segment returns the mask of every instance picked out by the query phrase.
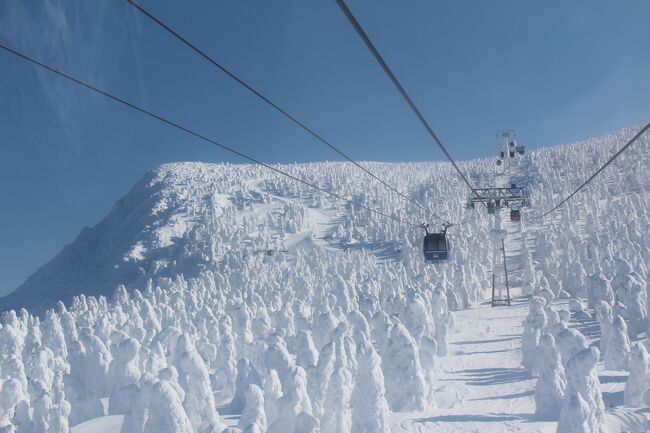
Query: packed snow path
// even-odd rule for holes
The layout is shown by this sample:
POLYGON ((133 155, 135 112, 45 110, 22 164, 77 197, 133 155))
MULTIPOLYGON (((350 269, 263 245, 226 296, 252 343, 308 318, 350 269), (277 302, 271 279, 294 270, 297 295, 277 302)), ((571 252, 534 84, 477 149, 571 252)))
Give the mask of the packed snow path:
POLYGON ((450 339, 449 354, 440 358, 440 379, 435 383, 436 393, 436 408, 422 413, 393 414, 392 433, 407 432, 501 432, 524 431, 554 431, 555 423, 534 422, 535 405, 534 398, 535 379, 521 365, 521 345, 522 323, 527 313, 528 297, 516 296, 511 307, 493 307, 487 302, 470 309, 456 312, 456 330, 450 339))

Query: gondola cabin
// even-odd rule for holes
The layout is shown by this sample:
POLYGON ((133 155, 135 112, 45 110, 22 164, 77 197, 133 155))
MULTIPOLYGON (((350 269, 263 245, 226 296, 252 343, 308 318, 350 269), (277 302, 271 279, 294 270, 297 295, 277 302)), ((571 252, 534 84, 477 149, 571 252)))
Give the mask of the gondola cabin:
POLYGON ((520 222, 521 220, 521 214, 519 209, 512 209, 510 212, 510 218, 511 222, 520 222))
POLYGON ((525 151, 525 146, 521 144, 517 144, 515 151, 520 155, 524 155, 525 151))
POLYGON ((448 244, 446 236, 446 233, 427 233, 424 238, 423 246, 424 258, 428 261, 435 261, 446 260, 448 257, 448 244))
POLYGON ((502 163, 501 159, 497 159, 496 164, 498 166, 500 166, 502 163))

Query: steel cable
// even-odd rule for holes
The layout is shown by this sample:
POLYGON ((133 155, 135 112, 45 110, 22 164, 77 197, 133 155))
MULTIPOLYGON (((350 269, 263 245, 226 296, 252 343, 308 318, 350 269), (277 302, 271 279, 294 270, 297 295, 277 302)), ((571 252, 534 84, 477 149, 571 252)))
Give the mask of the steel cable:
POLYGON ((531 216, 527 217, 537 219, 545 217, 566 203, 588 184, 610 164, 645 133, 650 127, 650 123, 648 123, 620 149, 604 164, 594 173, 575 190, 556 205, 548 211, 540 215, 531 216))
POLYGON ((412 223, 354 201, 348 199, 336 193, 329 191, 277 168, 258 160, 230 147, 216 141, 179 124, 167 119, 164 117, 147 110, 121 98, 56 69, 5 45, 0 42, 0 48, 57 75, 75 83, 135 110, 195 137, 212 144, 254 163, 262 166, 312 188, 322 192, 354 206, 365 209, 378 215, 389 218, 399 223, 409 225, 413 227, 422 227, 422 224, 412 223))
POLYGON ((260 92, 240 78, 234 73, 207 54, 144 8, 132 0, 124 0, 127 2, 166 31, 172 35, 215 67, 221 71, 280 113, 320 142, 324 144, 390 190, 433 217, 447 223, 447 221, 419 203, 398 190, 375 174, 358 163, 345 153, 292 115, 265 96, 260 92))
POLYGON ((474 195, 477 195, 475 189, 460 169, 437 135, 433 130, 429 124, 406 91, 376 48, 343 0, 336 0, 337 4, 349 21, 386 74, 392 82, 430 135, 434 140, 474 195))

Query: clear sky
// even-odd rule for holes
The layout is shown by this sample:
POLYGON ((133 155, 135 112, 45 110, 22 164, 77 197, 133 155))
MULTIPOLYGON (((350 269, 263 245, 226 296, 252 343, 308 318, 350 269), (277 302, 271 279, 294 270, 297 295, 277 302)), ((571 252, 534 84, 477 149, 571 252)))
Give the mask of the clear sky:
MULTIPOLYGON (((650 3, 646 0, 607 1, 455 0, 348 0, 348 4, 450 151, 458 160, 491 155, 495 147, 494 132, 500 128, 517 128, 521 141, 531 148, 570 142, 647 121, 650 116, 650 3)), ((238 161, 227 154, 34 67, 4 52, 0 56, 0 294, 11 291, 75 237, 83 226, 95 225, 148 169, 170 161, 238 161)), ((441 156, 332 0, 203 0, 199 1, 141 0, 142 5, 353 157, 360 160, 441 160, 441 156)), ((338 156, 295 127, 120 0, 3 0, 0 4, 0 40, 46 62, 268 162, 339 160, 338 156)))

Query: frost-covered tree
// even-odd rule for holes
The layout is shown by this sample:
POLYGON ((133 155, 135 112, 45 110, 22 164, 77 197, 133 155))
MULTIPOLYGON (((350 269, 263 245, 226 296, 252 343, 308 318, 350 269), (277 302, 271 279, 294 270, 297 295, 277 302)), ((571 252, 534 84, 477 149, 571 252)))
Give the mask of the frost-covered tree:
POLYGON ((237 365, 235 346, 231 328, 226 323, 228 322, 222 322, 221 327, 221 343, 217 350, 216 373, 216 383, 220 386, 225 395, 231 395, 234 391, 235 381, 237 373, 236 367, 237 365))
POLYGON ((524 323, 524 329, 522 339, 522 365, 526 368, 534 372, 536 368, 536 349, 539 343, 539 340, 547 324, 547 316, 545 310, 546 300, 541 297, 533 297, 529 306, 529 313, 524 323))
POLYGON ((49 417, 52 406, 52 401, 45 384, 39 381, 37 381, 32 383, 33 389, 33 408, 31 432, 34 433, 47 433, 50 427, 49 422, 49 417))
POLYGON ((317 368, 317 381, 315 385, 315 390, 310 393, 316 397, 314 403, 315 415, 319 418, 321 417, 324 409, 324 402, 327 389, 332 374, 334 369, 335 358, 334 343, 329 343, 322 347, 319 358, 317 368))
POLYGON ((390 332, 385 353, 382 357, 382 370, 384 375, 386 390, 386 397, 391 409, 396 411, 405 410, 424 410, 427 406, 428 384, 426 383, 419 359, 417 344, 408 331, 401 323, 392 326, 390 332))
POLYGON ((283 387, 284 394, 278 403, 278 415, 276 420, 270 424, 267 433, 300 432, 315 433, 320 431, 316 419, 311 415, 312 411, 312 406, 306 388, 306 375, 304 371, 301 367, 293 366, 288 370, 283 387))
POLYGON ((610 281, 601 273, 592 275, 589 279, 589 290, 587 290, 589 306, 595 309, 599 302, 605 302, 611 305, 614 301, 615 297, 610 281))
POLYGON ((444 291, 439 289, 436 289, 431 300, 431 312, 435 325, 435 337, 438 353, 437 354, 442 356, 447 354, 447 349, 448 343, 447 338, 447 334, 453 323, 453 313, 449 309, 446 295, 444 291))
POLYGON ((432 337, 435 335, 435 327, 433 318, 429 309, 423 298, 418 294, 414 294, 407 303, 405 310, 401 315, 404 319, 404 323, 408 330, 415 340, 419 342, 423 336, 432 337))
POLYGON ((383 371, 381 369, 381 359, 367 340, 357 345, 357 359, 359 366, 351 398, 352 412, 352 432, 367 433, 390 433, 389 416, 389 410, 385 395, 383 371))
POLYGON ((644 394, 650 387, 650 356, 642 343, 634 343, 631 348, 629 360, 629 367, 630 373, 625 386, 624 395, 625 404, 629 406, 640 406, 644 405, 644 394))
POLYGON ((545 333, 540 339, 539 345, 536 350, 538 373, 539 377, 535 389, 535 400, 536 408, 535 413, 538 419, 555 420, 559 417, 562 402, 565 396, 566 380, 564 368, 561 362, 560 356, 555 345, 555 340, 551 334, 545 333))
POLYGON ((437 371, 436 370, 436 362, 437 344, 434 339, 424 336, 419 343, 418 352, 420 361, 426 382, 429 386, 428 391, 427 401, 429 405, 433 405, 434 395, 433 383, 436 378, 437 371))
POLYGON ((183 404, 173 387, 165 381, 160 381, 151 387, 149 398, 149 404, 147 412, 147 418, 143 433, 158 433, 162 432, 177 433, 195 433, 195 431, 204 432, 209 430, 195 430, 192 425, 183 407, 183 404))
POLYGON ((337 347, 333 371, 328 384, 324 402, 323 416, 321 418, 321 429, 323 433, 350 433, 352 420, 351 415, 350 400, 352 391, 353 381, 352 373, 346 366, 346 361, 341 355, 344 353, 340 346, 343 342, 340 340, 336 343, 337 347))
POLYGON ((303 368, 296 366, 289 367, 289 369, 282 383, 283 395, 279 402, 280 412, 280 418, 284 414, 294 416, 301 412, 312 414, 312 405, 306 387, 306 374, 303 368))
POLYGON ((282 396, 282 386, 276 371, 270 369, 264 382, 264 399, 265 413, 269 424, 273 423, 278 417, 279 405, 279 401, 282 396))
POLYGON ((594 432, 590 423, 590 409, 588 405, 582 397, 580 393, 573 393, 567 396, 566 401, 562 409, 556 431, 556 433, 590 433, 594 432))
MULTIPOLYGON (((294 428, 293 433, 319 433, 321 432, 318 421, 311 415, 304 412, 300 412, 296 417, 294 424, 294 428)), ((266 432, 269 433, 280 433, 278 432, 266 432)))
MULTIPOLYGON (((148 411, 151 397, 151 391, 154 385, 158 384, 158 380, 144 375, 137 385, 137 391, 133 400, 128 402, 131 408, 125 414, 120 433, 144 433, 145 427, 149 413, 148 411)), ((182 398, 177 395, 178 399, 182 403, 182 398)))
POLYGON ((600 301, 595 305, 596 316, 600 326, 601 335, 600 344, 600 349, 601 353, 605 354, 609 351, 608 344, 610 340, 610 334, 612 331, 613 317, 612 308, 610 304, 604 301, 600 301))
POLYGON ((266 370, 276 370, 282 382, 285 381, 290 369, 294 364, 293 358, 288 351, 282 337, 278 336, 275 341, 270 344, 265 354, 265 358, 264 362, 266 370))
POLYGON ((306 369, 310 367, 315 367, 318 361, 318 352, 311 336, 308 330, 303 330, 297 335, 296 346, 296 364, 306 369))
POLYGON ((238 423, 238 427, 245 431, 247 429, 251 430, 256 427, 260 432, 266 431, 267 425, 267 420, 264 407, 264 396, 262 391, 257 384, 250 384, 245 395, 245 405, 238 423), (254 425, 255 427, 250 427, 254 425))
POLYGON ((607 335, 608 340, 606 345, 607 349, 604 355, 604 360, 605 368, 609 370, 626 370, 628 365, 628 359, 630 352, 630 343, 626 324, 623 318, 618 314, 613 320, 611 327, 607 335))
POLYGON ((52 351, 54 358, 55 369, 64 373, 69 373, 69 366, 67 360, 68 354, 64 331, 58 316, 57 314, 50 310, 44 323, 42 332, 43 338, 46 343, 48 348, 52 351))
POLYGON ((595 367, 599 357, 599 352, 597 348, 591 347, 582 350, 577 353, 568 361, 566 370, 567 380, 566 398, 562 409, 558 431, 567 432, 569 427, 582 428, 582 420, 584 419, 588 427, 587 432, 606 433, 605 418, 605 410, 598 378, 595 367))
POLYGON ((80 342, 83 348, 80 354, 81 358, 79 367, 77 371, 78 376, 81 382, 85 384, 84 388, 95 392, 99 395, 105 395, 108 387, 108 374, 112 357, 105 343, 100 340, 97 336, 93 334, 91 328, 84 328, 79 332, 80 342))
POLYGON ((127 338, 118 343, 114 348, 112 355, 113 358, 110 364, 108 375, 110 379, 110 389, 109 412, 112 414, 119 414, 124 413, 121 411, 115 411, 115 409, 123 398, 123 388, 128 387, 136 383, 141 374, 137 357, 139 351, 140 345, 137 340, 131 338, 127 338))
POLYGON ((235 383, 235 393, 230 403, 224 411, 228 413, 241 413, 245 406, 246 402, 246 396, 249 391, 250 385, 262 386, 262 382, 257 372, 248 359, 242 357, 237 364, 237 375, 235 383))
POLYGON ((564 329, 556 334, 556 344, 562 360, 563 364, 567 367, 568 362, 572 359, 574 355, 589 347, 588 342, 583 334, 576 329, 564 329))
POLYGON ((0 428, 14 428, 23 426, 23 431, 29 428, 28 396, 24 392, 21 384, 17 379, 11 378, 2 383, 0 389, 0 428), (24 424, 28 424, 25 429, 24 424))
MULTIPOLYGON (((186 339, 185 335, 181 335, 177 344, 184 350, 178 359, 178 363, 177 367, 179 375, 179 383, 185 393, 185 398, 182 403, 186 413, 194 429, 200 432, 204 432, 218 424, 219 419, 210 382, 208 371, 202 359, 196 350, 192 342, 186 339)), ((166 386, 171 387, 167 382, 166 386)))

